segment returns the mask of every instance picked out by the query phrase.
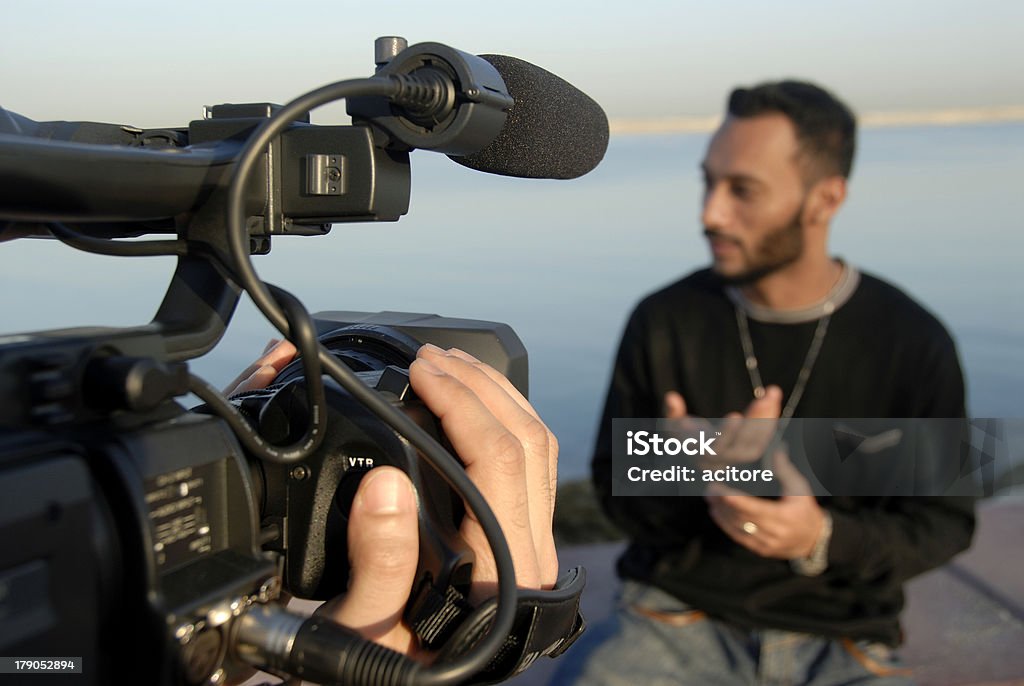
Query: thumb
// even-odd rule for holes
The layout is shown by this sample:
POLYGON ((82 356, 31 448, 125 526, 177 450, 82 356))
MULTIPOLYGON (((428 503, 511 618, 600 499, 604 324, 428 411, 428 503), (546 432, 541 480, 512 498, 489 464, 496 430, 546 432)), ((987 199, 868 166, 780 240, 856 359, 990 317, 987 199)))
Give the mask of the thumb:
POLYGON ((663 404, 663 414, 665 418, 674 419, 680 419, 685 417, 687 413, 686 403, 682 395, 675 391, 670 391, 665 394, 663 404))
POLYGON ((371 470, 363 479, 357 491, 349 517, 348 544, 351 572, 348 592, 343 596, 329 602, 320 610, 335 621, 356 631, 365 638, 407 654, 415 644, 412 634, 402 623, 403 610, 411 592, 419 557, 417 506, 412 484, 402 471, 394 467, 382 466, 371 470))
POLYGON ((780 416, 782 409, 782 390, 777 386, 771 385, 766 388, 763 396, 752 401, 748 407, 745 416, 748 418, 771 419, 775 419, 780 416))
POLYGON ((813 492, 809 482, 792 463, 785 450, 779 449, 773 455, 773 465, 776 477, 778 478, 783 496, 811 496, 813 492))

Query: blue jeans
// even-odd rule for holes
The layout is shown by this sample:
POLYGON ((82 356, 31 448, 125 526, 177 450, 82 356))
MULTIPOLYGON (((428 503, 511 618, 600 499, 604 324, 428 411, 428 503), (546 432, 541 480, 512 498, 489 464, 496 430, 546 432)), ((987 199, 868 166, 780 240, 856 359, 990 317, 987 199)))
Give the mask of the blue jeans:
POLYGON ((906 686, 913 683, 893 651, 882 644, 837 640, 801 633, 770 629, 747 631, 709 617, 654 587, 626 580, 621 591, 617 611, 606 620, 590 628, 560 660, 561 664, 551 683, 558 686, 572 684, 606 686, 665 686, 681 684, 716 685, 754 684, 776 686, 804 684, 818 686, 863 685, 906 686))

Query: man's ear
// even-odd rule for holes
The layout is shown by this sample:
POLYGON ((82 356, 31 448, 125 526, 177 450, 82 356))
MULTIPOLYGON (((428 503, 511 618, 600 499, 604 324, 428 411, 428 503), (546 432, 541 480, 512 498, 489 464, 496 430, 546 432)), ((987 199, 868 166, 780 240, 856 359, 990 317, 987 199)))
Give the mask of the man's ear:
POLYGON ((810 192, 807 204, 807 219, 811 224, 828 226, 832 219, 845 200, 847 192, 847 182, 844 177, 837 175, 823 177, 815 183, 810 192))

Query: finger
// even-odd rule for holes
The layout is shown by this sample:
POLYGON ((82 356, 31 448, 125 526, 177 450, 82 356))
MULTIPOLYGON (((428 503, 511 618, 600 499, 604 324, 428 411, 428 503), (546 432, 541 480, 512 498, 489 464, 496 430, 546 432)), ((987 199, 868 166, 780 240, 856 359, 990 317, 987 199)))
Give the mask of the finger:
POLYGON ((663 401, 662 412, 663 421, 659 422, 659 428, 677 434, 680 440, 698 435, 700 431, 708 431, 712 429, 711 423, 705 418, 688 415, 688 409, 682 394, 676 391, 670 391, 665 394, 663 401))
POLYGON ((665 394, 663 404, 663 417, 670 419, 681 419, 685 417, 687 413, 686 403, 682 395, 675 391, 670 391, 665 394))
POLYGON ((775 435, 776 427, 776 421, 767 419, 748 419, 743 420, 736 432, 731 451, 729 454, 733 462, 748 464, 761 459, 775 435))
MULTIPOLYGON (((272 339, 265 349, 263 355, 243 370, 225 389, 224 394, 229 395, 243 391, 238 388, 263 367, 270 366, 275 370, 275 375, 289 363, 295 356, 297 351, 295 347, 290 341, 282 340, 276 341, 272 339)), ((258 386, 246 390, 263 387, 258 386)))
POLYGON ((744 492, 721 483, 711 483, 705 490, 705 497, 721 498, 727 496, 742 496, 746 495, 744 492))
POLYGON ((741 420, 734 412, 727 416, 724 426, 723 435, 728 438, 726 445, 727 455, 730 461, 736 463, 748 463, 760 459, 775 433, 778 418, 781 412, 782 391, 778 386, 768 386, 763 397, 754 399, 747 408, 741 420))
POLYGON ((720 484, 714 484, 708 488, 705 499, 708 504, 709 510, 717 519, 719 526, 731 534, 733 538, 763 556, 776 557, 775 552, 779 542, 791 527, 780 517, 782 508, 778 502, 752 496, 720 484), (751 523, 757 527, 752 531, 748 531, 745 526, 751 523))
POLYGON ((454 356, 467 362, 476 365, 496 383, 504 389, 523 409, 539 419, 539 415, 528 401, 516 387, 506 377, 489 365, 481 361, 469 353, 457 348, 450 348, 446 351, 431 344, 425 344, 422 348, 424 353, 428 353, 454 356))
MULTIPOLYGON (((445 432, 466 468, 467 472, 496 515, 511 552, 519 585, 537 588, 540 583, 540 574, 531 525, 524 447, 516 435, 500 422, 470 388, 424 355, 416 359, 410 367, 410 382, 416 393, 439 419, 445 432)), ((469 512, 462 528, 463 536, 477 555, 477 562, 474 566, 474 581, 478 588, 493 584, 497 578, 494 560, 488 543, 474 515, 469 512)))
MULTIPOLYGON (((516 436, 524 449, 526 492, 531 535, 529 544, 533 547, 541 575, 540 585, 553 585, 557 577, 558 567, 551 527, 555 493, 549 465, 549 431, 536 415, 528 412, 499 384, 484 369, 485 365, 468 354, 457 355, 429 345, 422 348, 420 355, 460 381, 470 389, 497 420, 516 436)), ((525 580, 521 580, 519 585, 525 585, 525 580)))
POLYGON ((709 508, 709 514, 712 519, 719 528, 736 543, 752 551, 759 555, 764 555, 765 551, 765 542, 757 536, 748 533, 742 529, 742 523, 738 523, 719 508, 713 506, 709 508))
MULTIPOLYGON (((525 411, 540 421, 541 417, 518 388, 499 371, 483 362, 467 352, 458 348, 451 348, 445 352, 460 358, 470 363, 501 387, 525 411)), ((545 424, 548 443, 548 485, 546 489, 551 491, 551 501, 548 507, 550 518, 554 518, 555 504, 555 492, 558 481, 558 439, 545 424)), ((424 353, 444 353, 441 349, 428 343, 425 347, 424 353)), ((550 529, 550 520, 547 525, 550 529)))
POLYGON ((781 413, 782 391, 780 387, 773 385, 768 385, 765 390, 765 394, 760 398, 756 398, 749 404, 745 414, 746 417, 751 418, 774 419, 779 417, 781 413))
MULTIPOLYGON (((503 375, 469 354, 454 348, 446 351, 427 343, 417 354, 426 358, 446 372, 456 377, 475 393, 496 418, 516 434, 528 448, 536 448, 537 453, 547 457, 549 442, 553 436, 540 419, 537 413, 523 396, 503 375)), ((542 473, 547 474, 547 468, 542 473)))
POLYGON ((420 354, 463 383, 474 392, 496 419, 516 435, 525 449, 525 470, 531 530, 541 574, 541 585, 552 586, 557 579, 558 565, 552 530, 557 478, 557 441, 524 397, 503 375, 469 354, 454 348, 446 351, 429 344, 422 347, 420 354))
POLYGON ((257 369, 248 377, 240 383, 236 384, 231 391, 226 393, 226 395, 233 395, 253 390, 258 390, 266 387, 271 383, 279 371, 272 366, 267 365, 257 369))
POLYGON ((777 450, 773 456, 774 473, 781 486, 781 492, 783 496, 810 496, 814 494, 809 482, 794 465, 784 450, 777 450))
POLYGON ((744 521, 751 520, 767 519, 772 517, 772 511, 779 506, 775 502, 754 496, 748 495, 742 492, 720 484, 714 484, 708 487, 705 497, 706 501, 723 512, 730 511, 735 513, 737 519, 744 521))
POLYGON ((283 368, 297 356, 298 352, 297 348, 291 341, 285 340, 281 340, 273 346, 264 354, 263 359, 264 364, 268 364, 274 367, 279 371, 283 368))
POLYGON ((741 528, 745 515, 724 500, 725 496, 739 495, 737 490, 718 484, 713 484, 706 489, 704 498, 711 515, 723 530, 741 528))
POLYGON ((743 415, 737 412, 732 412, 725 415, 719 428, 721 434, 717 448, 719 455, 716 459, 709 459, 710 462, 720 462, 725 464, 729 464, 740 461, 735 453, 737 440, 741 433, 744 421, 743 415))
POLYGON ((411 633, 402 623, 402 615, 412 587, 418 562, 418 532, 417 509, 413 487, 407 476, 398 468, 383 466, 371 470, 360 483, 349 515, 348 548, 351 569, 349 588, 345 595, 325 606, 322 611, 336 621, 359 632, 362 636, 398 651, 407 652, 415 644, 411 633))

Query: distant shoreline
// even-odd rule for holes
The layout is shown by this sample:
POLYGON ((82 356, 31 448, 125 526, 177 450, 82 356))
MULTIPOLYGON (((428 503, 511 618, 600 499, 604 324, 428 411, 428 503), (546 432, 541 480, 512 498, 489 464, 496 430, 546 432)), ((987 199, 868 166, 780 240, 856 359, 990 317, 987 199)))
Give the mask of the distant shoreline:
MULTIPOLYGON (((925 111, 889 111, 860 113, 857 117, 862 128, 883 128, 917 126, 953 126, 983 123, 1014 122, 1024 122, 1024 104, 1000 107, 968 108, 925 111)), ((690 116, 652 118, 610 119, 610 130, 613 135, 641 135, 687 133, 707 133, 716 129, 721 119, 718 115, 702 117, 690 116)))

